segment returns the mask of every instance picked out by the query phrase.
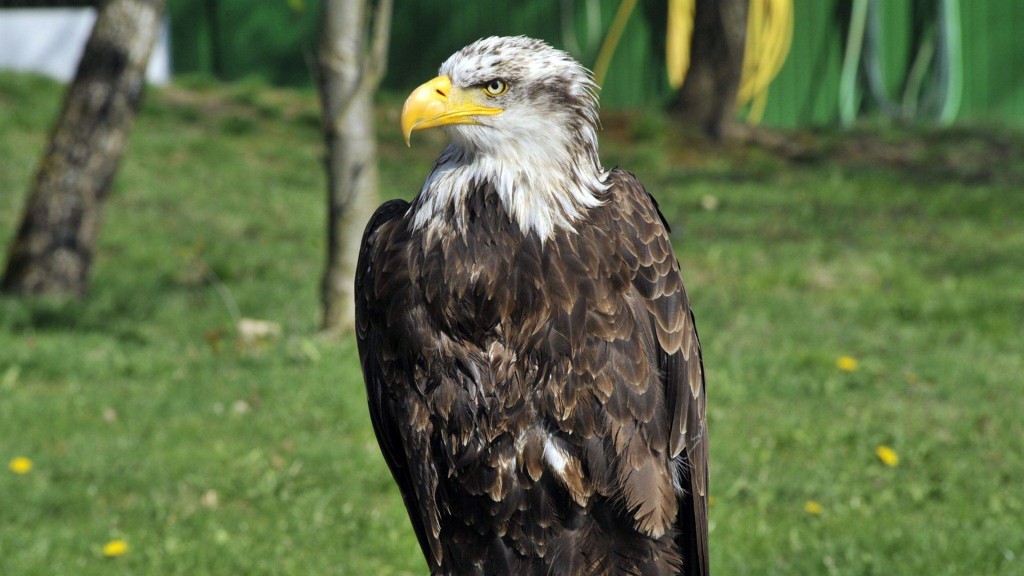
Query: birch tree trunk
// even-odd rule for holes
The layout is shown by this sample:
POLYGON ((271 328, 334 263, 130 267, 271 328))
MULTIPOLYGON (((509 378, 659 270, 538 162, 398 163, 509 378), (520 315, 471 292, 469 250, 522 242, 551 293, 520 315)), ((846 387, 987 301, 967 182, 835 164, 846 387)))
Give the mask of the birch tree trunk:
POLYGON ((321 287, 322 309, 322 327, 325 331, 336 332, 351 330, 354 325, 353 284, 362 232, 378 203, 377 191, 378 177, 373 98, 385 70, 392 4, 392 0, 379 0, 370 19, 370 0, 324 0, 322 6, 322 25, 317 64, 318 85, 323 113, 323 126, 327 150, 325 160, 328 184, 327 260, 321 287))
POLYGON ((690 66, 683 84, 672 108, 681 118, 683 122, 694 125, 713 138, 722 139, 734 121, 736 96, 741 78, 745 43, 747 12, 747 0, 701 0, 696 3, 691 49, 690 66))
POLYGON ((86 291, 95 242, 100 225, 102 207, 119 164, 133 120, 143 93, 146 66, 158 34, 165 0, 109 0, 103 4, 68 92, 31 190, 0 286, 0 291, 15 294, 44 294, 81 295, 86 291))

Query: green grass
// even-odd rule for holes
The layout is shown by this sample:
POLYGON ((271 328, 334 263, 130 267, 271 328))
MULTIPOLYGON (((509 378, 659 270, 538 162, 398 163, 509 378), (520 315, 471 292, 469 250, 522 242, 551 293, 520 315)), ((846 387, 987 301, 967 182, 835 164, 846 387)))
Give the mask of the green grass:
MULTIPOLYGON (((716 574, 1019 574, 1023 572, 1024 374, 1024 137, 992 130, 933 134, 867 130, 845 139, 828 133, 791 135, 774 152, 752 147, 712 147, 666 132, 664 118, 606 115, 604 161, 636 171, 659 199, 674 232, 705 347, 713 460, 711 550, 716 574), (900 465, 887 468, 874 454, 880 444, 896 449, 900 465), (835 362, 843 354, 858 359, 858 371, 841 372, 835 362), (803 511, 808 500, 822 504, 819 516, 803 511)), ((25 574, 423 574, 425 566, 370 429, 353 340, 327 341, 316 336, 317 289, 323 258, 323 180, 315 97, 310 93, 199 84, 149 92, 106 210, 90 294, 81 302, 0 300, 0 575, 25 574), (244 316, 278 322, 283 334, 267 342, 246 345, 235 334, 232 301, 244 316), (126 539, 130 552, 118 559, 102 558, 103 543, 126 539), (6 464, 19 455, 34 461, 32 472, 16 476, 6 464)), ((0 240, 6 248, 62 95, 61 87, 31 76, 0 74, 0 240)), ((387 97, 381 111, 384 196, 409 196, 416 191, 442 141, 427 133, 406 150, 398 135, 396 97, 387 97)))

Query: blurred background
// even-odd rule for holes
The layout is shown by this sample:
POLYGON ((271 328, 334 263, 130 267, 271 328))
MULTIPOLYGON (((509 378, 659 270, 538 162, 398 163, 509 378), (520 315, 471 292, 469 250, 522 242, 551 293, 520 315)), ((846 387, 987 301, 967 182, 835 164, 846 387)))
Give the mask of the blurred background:
MULTIPOLYGON (((474 3, 440 0, 395 3, 391 39, 392 58, 382 88, 408 91, 433 74, 449 54, 482 36, 524 34, 541 38, 570 51, 590 67, 621 2, 606 0, 521 1, 474 3)), ((307 85, 312 81, 305 55, 315 44, 318 11, 316 3, 299 0, 268 2, 256 11, 244 0, 185 0, 170 3, 171 51, 176 73, 206 73, 228 81, 255 76, 274 84, 307 85)), ((795 26, 789 57, 773 83, 762 124, 773 126, 796 127, 835 125, 839 121, 838 95, 853 2, 847 0, 797 0, 792 3, 795 26)), ((960 3, 953 23, 962 42, 962 55, 954 64, 960 68, 962 101, 957 119, 972 121, 1008 121, 1019 125, 1024 119, 1024 46, 1017 37, 1016 24, 1024 19, 1024 4, 984 0, 960 3)), ((607 109, 638 108, 659 105, 673 96, 665 70, 666 2, 641 2, 628 21, 602 87, 602 106, 607 109)), ((939 1, 878 1, 878 27, 873 65, 883 70, 883 88, 895 95, 902 87, 929 26, 935 27, 939 1)))
MULTIPOLYGON (((959 57, 948 62, 958 69, 959 121, 1024 122, 1024 77, 1020 64, 1024 51, 1014 26, 1024 18, 1024 5, 1018 2, 958 2, 956 13, 937 18, 941 2, 933 0, 877 2, 871 66, 880 72, 882 89, 893 95, 903 90, 906 79, 934 27, 945 25, 960 39, 959 57)), ((258 80, 276 86, 308 87, 313 81, 309 58, 316 48, 320 12, 317 0, 285 0, 254 3, 244 0, 174 0, 167 5, 169 33, 153 56, 170 60, 175 76, 205 76, 229 82, 258 80)), ((568 50, 590 67, 622 2, 611 0, 516 0, 508 2, 468 3, 441 0, 396 2, 393 12, 390 40, 392 54, 382 86, 385 90, 407 91, 432 74, 451 53, 484 35, 531 35, 568 50)), ((795 127, 835 125, 839 119, 838 94, 854 3, 850 0, 792 1, 792 17, 796 27, 788 57, 773 83, 762 124, 770 126, 795 127)), ((665 70, 666 2, 640 2, 626 23, 602 88, 602 106, 609 109, 639 108, 663 103, 673 95, 665 70)), ((88 0, 6 0, 0 4, 8 8, 0 22, 7 37, 3 60, 26 48, 14 45, 15 8, 37 5, 68 7, 96 4, 88 0)), ((52 43, 46 48, 72 72, 77 59, 71 43, 52 43)), ((17 16, 55 19, 53 8, 43 15, 37 10, 18 11, 17 16)), ((930 59, 951 58, 932 43, 930 59)), ((88 19, 77 31, 82 44, 88 32, 88 19)), ((45 34, 33 25, 33 29, 20 33, 37 38, 45 34)), ((68 25, 53 27, 66 33, 68 25)))
POLYGON ((432 77, 448 55, 482 36, 520 34, 543 38, 593 68, 601 86, 603 162, 633 171, 660 202, 675 242, 705 350, 712 456, 711 554, 714 571, 725 574, 1023 574, 1024 457, 1024 59, 1024 2, 993 0, 515 0, 506 2, 286 0, 112 0, 108 2, 0 0, 0 367, 0 574, 423 574, 426 567, 370 426, 354 339, 347 331, 352 240, 365 223, 365 209, 391 197, 414 197, 444 143, 443 134, 419 133, 407 149, 398 132, 398 112, 409 90, 432 77), (361 179, 343 178, 345 162, 369 158, 380 170, 361 179))

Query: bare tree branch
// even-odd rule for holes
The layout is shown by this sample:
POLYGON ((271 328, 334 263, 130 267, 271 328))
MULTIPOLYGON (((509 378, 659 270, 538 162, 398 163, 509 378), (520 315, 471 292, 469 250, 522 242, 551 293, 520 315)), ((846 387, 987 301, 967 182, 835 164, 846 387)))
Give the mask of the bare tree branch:
POLYGON ((371 39, 371 50, 368 55, 367 67, 368 71, 367 76, 371 78, 375 88, 379 85, 386 69, 391 23, 392 8, 393 0, 379 0, 375 11, 373 35, 371 39))

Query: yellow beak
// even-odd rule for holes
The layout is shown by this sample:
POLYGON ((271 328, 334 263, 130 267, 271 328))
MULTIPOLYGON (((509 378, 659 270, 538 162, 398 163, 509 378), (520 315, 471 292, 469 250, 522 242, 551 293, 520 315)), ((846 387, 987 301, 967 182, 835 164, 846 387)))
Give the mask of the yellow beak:
POLYGON ((478 124, 475 117, 499 114, 504 110, 500 108, 482 106, 472 101, 472 94, 452 87, 450 79, 447 75, 442 75, 427 82, 415 89, 405 101, 401 116, 401 128, 406 144, 410 146, 411 132, 451 124, 478 124))

